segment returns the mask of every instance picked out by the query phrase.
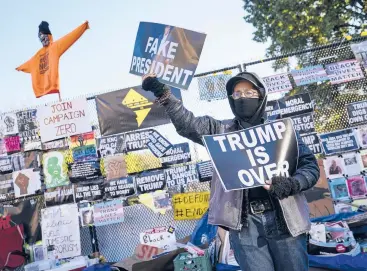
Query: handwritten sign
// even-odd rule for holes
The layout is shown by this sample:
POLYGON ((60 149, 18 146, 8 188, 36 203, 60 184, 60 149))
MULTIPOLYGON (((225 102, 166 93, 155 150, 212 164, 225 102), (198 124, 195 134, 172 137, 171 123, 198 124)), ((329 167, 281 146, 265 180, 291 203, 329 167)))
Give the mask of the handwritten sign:
POLYGON ((288 91, 292 89, 292 85, 290 81, 287 73, 281 73, 283 74, 279 74, 265 77, 262 78, 267 88, 269 93, 273 93, 277 92, 288 91))
POLYGON ((208 190, 204 192, 195 192, 191 193, 175 194, 172 199, 174 212, 174 220, 185 220, 200 219, 205 213, 209 207, 210 192, 208 190))
POLYGON ((115 200, 109 201, 95 204, 94 207, 94 225, 96 226, 100 226, 112 224, 121 223, 124 221, 124 214, 122 201, 121 199, 117 199, 115 200))
POLYGON ((88 105, 87 101, 84 97, 83 99, 79 99, 70 101, 61 102, 51 105, 42 107, 38 109, 37 115, 37 119, 39 123, 40 127, 41 138, 42 142, 46 142, 65 137, 77 134, 79 134, 91 131, 91 127, 90 122, 88 115, 88 105))
POLYGON ((348 82, 364 78, 364 75, 359 63, 355 60, 346 60, 340 62, 329 64, 326 65, 326 71, 332 85, 337 84, 348 82))
POLYGON ((130 196, 135 194, 135 186, 133 177, 130 176, 126 178, 121 178, 113 180, 105 181, 105 192, 106 196, 112 198, 119 197, 123 197, 130 196))
POLYGON ((37 110, 35 109, 30 109, 32 110, 27 110, 18 112, 16 113, 18 125, 19 135, 21 139, 22 142, 28 141, 35 140, 39 139, 39 129, 37 121, 37 110))
POLYGON ((176 244, 176 240, 175 229, 172 227, 157 227, 159 228, 155 228, 147 230, 141 233, 140 234, 140 243, 143 244, 152 246, 164 249, 164 250, 168 250, 176 247, 175 242, 176 244))
POLYGON ((5 138, 4 137, 5 143, 5 145, 7 153, 11 153, 20 151, 20 140, 19 136, 10 136, 5 138))
POLYGON ((302 69, 296 70, 292 70, 291 73, 295 82, 297 86, 301 86, 313 83, 320 82, 328 80, 328 78, 325 70, 322 65, 316 65, 314 66, 310 66, 302 69))
POLYGON ((119 178, 126 177, 127 176, 127 172, 126 163, 123 155, 116 155, 112 156, 109 156, 104 159, 104 163, 105 167, 106 175, 107 180, 117 179, 119 178))
POLYGON ((81 247, 78 214, 78 208, 76 204, 71 204, 69 205, 63 205, 47 208, 41 210, 42 218, 41 227, 42 225, 42 237, 44 253, 46 254, 48 246, 53 245, 55 249, 56 257, 60 259, 78 256, 81 255, 81 247))

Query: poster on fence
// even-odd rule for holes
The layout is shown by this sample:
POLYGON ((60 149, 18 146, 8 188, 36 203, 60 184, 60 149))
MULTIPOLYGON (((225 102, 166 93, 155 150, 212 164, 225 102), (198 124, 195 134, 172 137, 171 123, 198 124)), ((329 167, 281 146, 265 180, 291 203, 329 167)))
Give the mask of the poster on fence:
POLYGON ((0 138, 0 156, 3 156, 7 154, 7 152, 4 138, 0 138))
POLYGON ((280 109, 279 104, 277 100, 272 100, 274 101, 268 101, 265 109, 266 117, 268 121, 272 121, 278 119, 280 119, 280 109))
POLYGON ((341 130, 328 133, 322 134, 319 135, 324 151, 325 155, 339 154, 345 152, 351 151, 358 150, 359 148, 355 134, 353 130, 354 129, 343 129, 345 130, 341 130))
POLYGON ((367 68, 367 41, 361 41, 363 42, 352 44, 351 43, 351 48, 358 62, 362 64, 364 68, 367 68))
POLYGON ((18 133, 18 126, 16 114, 12 113, 8 113, 0 115, 0 136, 3 137, 9 135, 13 135, 18 133))
POLYGON ((67 164, 65 158, 66 153, 59 151, 48 152, 43 154, 43 168, 45 179, 46 188, 51 188, 59 186, 64 186, 69 184, 68 171, 67 164))
POLYGON ((154 130, 149 136, 146 145, 155 156, 160 158, 161 157, 170 149, 173 147, 171 143, 164 137, 158 132, 154 130))
POLYGON ((64 204, 73 203, 75 202, 74 197, 74 189, 73 185, 69 186, 66 186, 47 189, 48 190, 44 193, 45 203, 46 207, 49 207, 64 204))
POLYGON ((120 145, 123 145, 123 147, 126 152, 138 151, 139 150, 147 149, 146 143, 148 142, 150 134, 155 130, 151 129, 145 129, 147 130, 137 131, 131 132, 124 134, 124 138, 121 138, 120 141, 123 141, 123 144, 121 142, 120 145))
POLYGON ((359 63, 355 60, 346 60, 339 62, 325 65, 326 71, 332 85, 344 83, 364 78, 364 75, 359 63))
POLYGON ((125 159, 127 168, 127 172, 130 174, 141 172, 147 170, 161 168, 162 164, 159 158, 155 157, 151 152, 147 150, 145 151, 141 150, 143 151, 137 151, 128 153, 125 155, 125 159))
POLYGON ((9 136, 4 138, 5 146, 7 153, 11 153, 18 152, 21 150, 20 140, 19 136, 9 136))
POLYGON ((172 199, 174 212, 174 220, 185 220, 200 219, 205 213, 209 207, 210 194, 209 190, 204 192, 198 192, 178 194, 173 195, 172 199))
POLYGON ((69 171, 69 178, 72 183, 76 183, 83 182, 100 178, 102 176, 101 173, 100 165, 99 161, 94 160, 96 161, 89 161, 73 163, 68 165, 69 171))
POLYGON ((81 255, 81 247, 79 223, 78 208, 76 204, 67 204, 43 209, 41 210, 42 218, 42 235, 44 255, 47 255, 47 247, 54 244, 54 251, 56 259, 62 259, 81 255))
POLYGON ((313 112, 314 108, 313 107, 313 101, 312 101, 309 93, 304 93, 299 95, 289 96, 287 97, 278 101, 279 104, 281 117, 284 118, 294 116, 311 112, 313 112))
POLYGON ((347 153, 343 154, 343 158, 342 156, 345 165, 346 175, 348 176, 352 176, 361 174, 363 166, 361 156, 360 154, 355 152, 350 152, 352 153, 347 153))
POLYGON ((213 176, 213 166, 211 161, 203 161, 205 162, 200 162, 196 164, 199 180, 201 182, 211 181, 213 176))
POLYGON ((328 80, 328 77, 326 72, 322 65, 320 64, 321 65, 310 66, 302 69, 296 70, 292 70, 291 73, 294 80, 297 86, 302 86, 307 85, 312 83, 321 82, 328 80))
POLYGON ((14 182, 15 197, 22 197, 34 194, 41 189, 41 185, 40 172, 38 171, 34 171, 34 169, 24 169, 26 170, 17 171, 12 173, 12 178, 14 182))
POLYGON ((153 171, 143 172, 140 174, 135 176, 135 180, 137 191, 137 192, 142 194, 144 193, 148 193, 164 189, 166 185, 165 175, 164 170, 156 170, 158 171, 153 171))
MULTIPOLYGON (((95 98, 100 130, 102 136, 112 135, 156 126, 170 123, 170 119, 165 112, 165 108, 153 102, 157 99, 152 92, 144 91, 140 86, 136 86, 99 95, 95 98)), ((181 100, 181 94, 179 89, 171 88, 172 95, 181 100)))
POLYGON ((96 181, 91 181, 87 184, 78 184, 74 185, 75 191, 75 198, 76 202, 85 201, 95 201, 103 199, 104 193, 104 189, 103 180, 94 180, 96 181))
POLYGON ((73 156, 73 160, 76 162, 80 162, 84 161, 93 160, 97 158, 96 143, 94 135, 94 131, 77 135, 75 135, 70 137, 71 145, 70 143, 70 148, 72 151, 73 156))
POLYGON ((281 73, 283 74, 278 74, 270 76, 264 77, 262 78, 268 91, 268 93, 272 93, 279 92, 288 91, 292 89, 293 88, 291 83, 289 79, 289 77, 287 73, 281 73))
POLYGON ((61 139, 57 140, 48 142, 42 143, 42 149, 45 150, 63 149, 65 149, 69 147, 68 142, 66 139, 61 139))
POLYGON ((298 155, 298 147, 296 135, 290 119, 284 119, 257 126, 240 131, 219 135, 204 136, 203 140, 213 163, 215 169, 218 174, 225 191, 253 188, 252 187, 262 186, 274 176, 292 176, 297 167, 298 155), (285 155, 279 155, 280 152, 285 155))
POLYGON ((2 174, 11 173, 13 171, 12 160, 10 156, 3 156, 5 157, 0 157, 0 174, 2 174))
POLYGON ((307 113, 305 114, 292 117, 291 116, 291 121, 292 119, 294 129, 301 134, 306 134, 310 133, 315 132, 314 122, 313 113, 307 113))
POLYGON ((346 105, 349 120, 349 124, 352 126, 357 126, 359 125, 367 122, 367 101, 361 101, 352 103, 346 105))
POLYGON ((114 135, 97 138, 97 147, 99 151, 102 158, 112 155, 118 154, 123 152, 123 148, 122 143, 123 143, 124 135, 120 134, 121 135, 114 135))
POLYGON ((186 185, 193 182, 199 182, 199 178, 198 173, 196 169, 196 165, 194 164, 192 165, 187 165, 169 168, 165 170, 165 176, 168 189, 169 188, 175 186, 179 186, 186 185))
POLYGON ((140 243, 143 244, 148 245, 166 250, 168 250, 175 249, 177 240, 176 239, 175 228, 168 226, 169 227, 163 226, 165 227, 159 227, 146 230, 145 231, 140 233, 140 243))
POLYGON ((97 226, 101 226, 119 223, 122 223, 124 220, 124 213, 122 201, 121 199, 117 199, 113 200, 100 203, 95 204, 94 207, 94 225, 97 226))
POLYGON ((116 179, 107 181, 108 180, 105 181, 104 186, 105 195, 109 198, 125 197, 133 195, 136 193, 135 189, 134 178, 130 176, 129 177, 116 179))
POLYGON ((116 154, 118 155, 110 156, 104 158, 104 164, 106 175, 106 179, 109 180, 121 178, 127 176, 127 168, 124 156, 123 154, 116 154))
MULTIPOLYGON (((11 160, 13 171, 18 171, 24 169, 26 169, 24 155, 26 153, 19 153, 11 156, 11 160)), ((32 168, 37 167, 33 164, 35 163, 31 163, 34 165, 26 168, 32 168)))
POLYGON ((3 175, 0 175, 0 202, 3 201, 7 201, 12 200, 15 198, 14 183, 12 178, 12 174, 7 174, 3 175))
POLYGON ((69 101, 61 102, 46 106, 40 107, 37 112, 37 118, 40 128, 40 133, 42 142, 46 142, 78 134, 86 133, 92 130, 88 114, 88 104, 86 98, 69 101))
POLYGON ((217 100, 227 99, 228 95, 226 89, 226 84, 228 80, 232 77, 232 75, 227 73, 228 74, 222 73, 224 74, 206 76, 200 77, 197 78, 199 88, 199 92, 200 100, 208 101, 217 100))
POLYGON ((332 199, 337 200, 344 201, 349 200, 349 195, 347 187, 346 178, 344 177, 341 177, 330 180, 329 181, 329 188, 331 193, 332 199))
POLYGON ((366 180, 365 179, 366 177, 362 175, 360 175, 356 176, 348 177, 347 182, 347 183, 349 194, 352 197, 350 198, 356 199, 365 198, 367 194, 366 180))
POLYGON ((355 131, 357 135, 359 146, 363 149, 367 148, 367 126, 365 125, 363 126, 359 126, 355 131))
POLYGON ((27 110, 18 112, 16 113, 18 126, 19 134, 20 137, 22 142, 31 141, 40 139, 39 133, 39 129, 37 119, 37 110, 35 109, 30 109, 32 110, 27 110))
POLYGON ((163 166, 164 167, 170 166, 172 165, 186 163, 191 161, 191 155, 190 150, 189 143, 179 143, 181 144, 176 144, 163 155, 160 159, 163 166))
POLYGON ((182 89, 188 89, 196 70, 204 43, 206 34, 193 31, 173 26, 148 22, 140 22, 136 38, 132 60, 130 68, 130 73, 137 75, 142 76, 148 73, 155 73, 161 82, 182 89))
POLYGON ((313 153, 314 154, 320 154, 322 153, 322 149, 320 141, 318 136, 317 133, 309 133, 311 134, 303 135, 301 137, 302 141, 304 142, 313 153))

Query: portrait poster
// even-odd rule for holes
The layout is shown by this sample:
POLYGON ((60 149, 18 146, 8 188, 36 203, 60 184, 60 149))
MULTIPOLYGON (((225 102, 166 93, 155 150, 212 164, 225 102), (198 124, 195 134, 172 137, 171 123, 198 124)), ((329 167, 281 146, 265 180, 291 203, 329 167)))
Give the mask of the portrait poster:
POLYGON ((349 200, 349 195, 346 180, 347 182, 347 179, 343 177, 342 177, 330 180, 329 181, 329 186, 332 198, 335 200, 346 201, 344 200, 349 200))
POLYGON ((34 169, 27 169, 19 171, 13 172, 12 179, 13 177, 15 196, 16 198, 36 194, 36 192, 41 190, 41 183, 40 172, 38 171, 34 171, 34 169))
POLYGON ((360 147, 364 149, 367 148, 367 126, 359 126, 356 131, 358 142, 360 147))
POLYGON ((82 227, 86 227, 93 226, 94 224, 94 210, 93 206, 90 205, 90 203, 87 203, 85 207, 79 208, 80 216, 81 223, 82 227))
POLYGON ((360 153, 356 152, 353 152, 344 154, 343 155, 342 159, 343 158, 345 166, 346 174, 347 175, 349 176, 360 175, 362 171, 363 165, 360 153))
POLYGON ((335 213, 337 214, 344 213, 348 213, 353 211, 352 208, 352 206, 344 203, 340 203, 340 202, 336 204, 335 203, 334 210, 335 208, 335 213))
POLYGON ((43 168, 45 180, 46 188, 51 188, 61 186, 69 185, 68 168, 66 161, 66 151, 52 151, 50 152, 44 153, 43 158, 43 168))
POLYGON ((362 171, 367 171, 367 150, 361 150, 360 152, 362 164, 362 171))
POLYGON ((324 167, 326 175, 327 178, 332 179, 342 177, 346 174, 346 171, 344 161, 342 158, 343 157, 335 156, 328 156, 330 157, 326 157, 324 161, 324 167))
POLYGON ((0 115, 0 136, 2 137, 10 135, 13 135, 18 133, 18 128, 17 117, 15 113, 8 113, 0 115))
POLYGON ((359 176, 353 176, 348 178, 347 180, 348 190, 351 197, 351 198, 356 199, 365 198, 367 194, 367 189, 366 184, 365 177, 361 175, 357 175, 359 176))

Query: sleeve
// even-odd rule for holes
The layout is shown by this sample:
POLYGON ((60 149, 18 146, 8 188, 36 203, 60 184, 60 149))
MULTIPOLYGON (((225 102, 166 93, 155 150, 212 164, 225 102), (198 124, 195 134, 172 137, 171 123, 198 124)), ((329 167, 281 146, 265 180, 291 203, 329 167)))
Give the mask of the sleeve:
POLYGON ((21 71, 27 73, 31 73, 31 62, 33 58, 31 58, 31 59, 24 63, 15 69, 18 71, 21 71))
POLYGON ((58 48, 59 56, 62 56, 64 52, 70 48, 84 33, 88 28, 89 30, 89 24, 87 20, 86 22, 81 25, 63 37, 56 41, 58 48))
POLYGON ((167 113, 176 129, 177 133, 182 136, 191 140, 196 143, 203 145, 202 136, 205 135, 217 134, 221 132, 222 122, 211 117, 207 116, 195 117, 193 113, 185 108, 180 100, 171 94, 167 102, 164 106, 167 113))
POLYGON ((300 187, 301 191, 307 190, 313 187, 317 182, 320 176, 320 171, 316 157, 314 155, 308 147, 301 138, 297 132, 297 138, 299 151, 298 164, 297 169, 293 177, 300 182, 300 187))

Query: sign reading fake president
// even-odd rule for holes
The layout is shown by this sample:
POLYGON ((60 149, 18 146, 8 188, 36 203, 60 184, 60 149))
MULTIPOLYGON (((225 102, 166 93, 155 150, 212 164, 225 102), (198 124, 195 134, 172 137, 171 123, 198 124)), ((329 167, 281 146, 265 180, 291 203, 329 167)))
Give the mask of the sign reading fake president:
POLYGON ((207 34, 200 33, 177 27, 155 23, 141 22, 140 23, 136 38, 133 55, 130 67, 130 73, 141 76, 150 73, 156 73, 161 82, 182 89, 188 89, 196 70, 204 43, 207 34))
POLYGON ((215 169, 226 191, 251 188, 265 185, 265 181, 270 179, 274 176, 291 176, 295 171, 297 167, 298 157, 298 147, 297 138, 290 119, 280 120, 239 131, 218 135, 204 136, 203 140, 210 155, 215 169))

